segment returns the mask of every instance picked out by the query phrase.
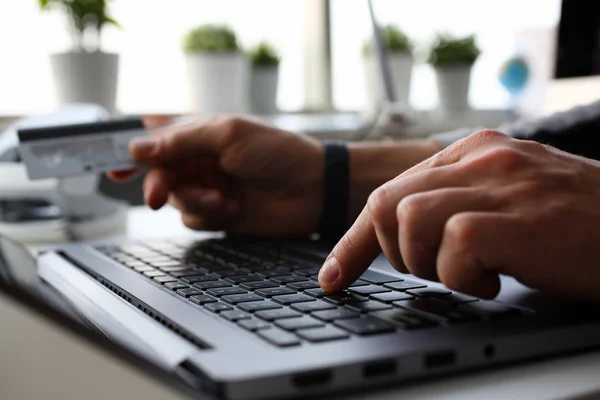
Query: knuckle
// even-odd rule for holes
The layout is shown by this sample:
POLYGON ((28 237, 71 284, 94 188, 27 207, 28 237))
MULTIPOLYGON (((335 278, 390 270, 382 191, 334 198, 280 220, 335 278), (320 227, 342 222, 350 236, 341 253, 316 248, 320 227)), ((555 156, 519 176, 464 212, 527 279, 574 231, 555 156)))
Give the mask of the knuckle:
POLYGON ((477 143, 487 143, 502 140, 507 140, 508 136, 498 131, 489 129, 480 130, 475 132, 468 137, 468 139, 477 143))
POLYGON ((202 220, 199 218, 195 216, 188 214, 183 213, 181 216, 182 222, 187 228, 194 230, 201 230, 204 228, 204 224, 202 220))
POLYGON ((219 123, 222 127, 224 139, 227 143, 232 143, 239 139, 240 136, 243 132, 244 120, 239 117, 222 117, 219 123))
POLYGON ((546 145, 541 144, 541 143, 530 140, 517 140, 514 142, 516 146, 524 151, 527 151, 535 154, 542 153, 546 152, 548 149, 546 145))
POLYGON ((468 216, 459 214, 451 217, 446 223, 444 230, 444 238, 450 241, 454 245, 460 246, 462 249, 467 248, 473 243, 477 236, 477 226, 473 219, 468 216))
POLYGON ((479 157, 474 160, 477 167, 481 167, 483 169, 488 169, 493 168, 506 173, 514 172, 520 170, 528 161, 527 156, 519 150, 510 146, 499 146, 488 150, 479 157))
POLYGON ((384 213, 385 208, 389 200, 389 188, 387 185, 383 185, 371 193, 368 199, 367 204, 367 208, 370 215, 372 219, 376 220, 380 220, 381 218, 385 218, 384 213))
POLYGON ((425 207, 424 202, 419 195, 411 195, 402 199, 398 204, 396 208, 396 215, 399 227, 407 232, 411 232, 418 225, 418 221, 422 221, 425 213, 425 207))

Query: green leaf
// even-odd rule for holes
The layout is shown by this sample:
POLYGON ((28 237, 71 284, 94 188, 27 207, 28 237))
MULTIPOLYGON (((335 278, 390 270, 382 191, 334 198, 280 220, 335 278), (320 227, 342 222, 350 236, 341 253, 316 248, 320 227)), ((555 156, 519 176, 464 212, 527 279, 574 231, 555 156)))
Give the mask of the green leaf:
POLYGON ((183 50, 188 53, 212 53, 235 52, 239 51, 236 34, 231 28, 221 25, 205 24, 192 29, 184 38, 183 43, 183 50))
POLYGON ((477 45, 473 35, 461 38, 455 38, 447 34, 438 34, 434 45, 431 49, 428 59, 428 61, 432 66, 437 67, 465 65, 472 65, 477 59, 481 52, 477 45))
POLYGON ((277 52, 273 46, 266 42, 262 42, 255 46, 249 53, 249 57, 251 61, 253 66, 258 67, 271 67, 279 65, 280 61, 280 57, 277 52))
MULTIPOLYGON (((405 53, 412 54, 414 46, 412 42, 404 32, 399 27, 390 24, 382 28, 382 37, 384 44, 389 52, 394 53, 405 53)), ((373 49, 373 39, 370 39, 363 44, 363 55, 366 56, 371 54, 373 49)))

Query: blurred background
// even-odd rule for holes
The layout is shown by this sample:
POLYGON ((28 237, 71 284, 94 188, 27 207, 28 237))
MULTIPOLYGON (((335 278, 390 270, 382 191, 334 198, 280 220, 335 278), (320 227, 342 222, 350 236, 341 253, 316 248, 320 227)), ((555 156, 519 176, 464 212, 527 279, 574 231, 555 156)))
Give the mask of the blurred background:
MULTIPOLYGON (((379 63, 374 52, 373 29, 367 0, 0 0, 0 129, 22 118, 52 113, 72 103, 99 104, 113 116, 143 115, 174 116, 204 116, 219 113, 263 115, 284 128, 323 137, 333 136, 348 140, 363 139, 368 136, 355 134, 385 113, 385 99, 379 63)), ((381 28, 394 90, 403 116, 408 115, 410 124, 398 127, 398 137, 420 137, 461 128, 494 127, 519 119, 534 118, 596 100, 600 97, 600 2, 584 0, 373 0, 376 19, 381 28)), ((103 178, 101 191, 136 204, 142 202, 139 179, 127 186, 116 186, 103 178)))
MULTIPOLYGON (((122 27, 105 26, 102 33, 102 50, 120 54, 117 107, 124 114, 157 113, 184 113, 190 111, 184 52, 181 47, 184 36, 196 26, 207 23, 227 25, 234 30, 241 47, 248 48, 264 40, 272 44, 281 57, 279 86, 277 92, 277 107, 285 112, 334 110, 361 111, 367 100, 362 48, 372 32, 364 0, 219 0, 115 0, 108 2, 111 15, 122 27)), ((374 3, 380 23, 397 25, 414 43, 415 63, 410 84, 410 106, 418 110, 434 109, 439 102, 433 67, 425 62, 427 49, 432 43, 437 32, 446 32, 457 36, 474 34, 482 53, 473 67, 469 103, 474 109, 506 109, 510 104, 510 93, 501 85, 498 75, 504 62, 517 54, 526 54, 534 72, 531 82, 549 79, 553 73, 555 40, 561 16, 561 0, 379 0, 374 3)), ((48 54, 69 51, 72 45, 66 14, 60 10, 42 11, 36 0, 2 0, 0 6, 0 116, 18 116, 51 110, 58 104, 48 54)), ((538 82, 531 95, 541 101, 541 89, 538 82)))

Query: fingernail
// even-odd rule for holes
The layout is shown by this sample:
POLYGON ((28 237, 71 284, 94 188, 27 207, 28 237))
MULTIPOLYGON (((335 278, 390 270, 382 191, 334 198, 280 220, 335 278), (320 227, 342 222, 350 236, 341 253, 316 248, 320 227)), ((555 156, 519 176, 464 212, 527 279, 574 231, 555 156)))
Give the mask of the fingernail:
POLYGON ((130 150, 137 153, 138 155, 147 156, 151 156, 156 149, 157 140, 153 138, 134 138, 130 143, 130 150))
POLYGON ((212 192, 214 193, 209 193, 200 197, 199 201, 203 206, 212 207, 219 205, 221 201, 221 196, 217 193, 212 192))
POLYGON ((338 263, 335 257, 331 257, 323 266, 320 270, 318 277, 319 282, 324 286, 330 286, 335 283, 338 279, 340 275, 340 268, 338 263))

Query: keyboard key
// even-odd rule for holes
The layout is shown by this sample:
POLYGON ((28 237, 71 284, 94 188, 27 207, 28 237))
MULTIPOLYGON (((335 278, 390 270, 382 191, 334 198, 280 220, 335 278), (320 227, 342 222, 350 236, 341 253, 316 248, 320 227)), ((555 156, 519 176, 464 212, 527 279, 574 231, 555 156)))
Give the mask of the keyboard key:
POLYGON ((311 268, 295 269, 294 272, 296 274, 308 277, 309 276, 317 274, 318 275, 320 268, 321 267, 313 267, 311 268))
POLYGON ((166 274, 160 271, 156 270, 151 270, 153 271, 147 271, 142 273, 145 275, 145 276, 153 278, 154 277, 165 276, 166 274))
POLYGON ((336 304, 340 305, 357 303, 367 301, 368 299, 367 297, 358 295, 353 293, 343 292, 339 292, 341 293, 329 294, 323 297, 323 300, 336 304))
POLYGON ((278 268, 274 269, 264 270, 260 272, 258 272, 258 276, 259 274, 265 278, 270 278, 278 276, 283 276, 288 274, 291 272, 286 268, 278 268))
POLYGON ((244 319, 248 319, 251 318, 251 315, 243 311, 239 310, 232 310, 228 311, 220 312, 220 316, 230 321, 236 321, 244 319))
POLYGON ((365 295, 369 295, 371 294, 388 292, 391 290, 385 288, 381 286, 373 285, 370 285, 366 286, 362 286, 349 288, 349 291, 355 293, 365 295))
POLYGON ((179 289, 185 289, 189 287, 189 286, 186 285, 178 282, 169 282, 163 285, 165 286, 165 287, 171 290, 175 291, 179 289))
POLYGON ((368 335, 391 332, 395 331, 395 327, 387 322, 367 316, 362 318, 338 320, 334 322, 335 325, 343 329, 359 335, 368 335))
POLYGON ((388 309, 392 308, 391 305, 386 304, 376 301, 370 300, 366 302, 356 303, 347 306, 351 309, 360 312, 369 312, 381 310, 388 309))
POLYGON ((287 284, 287 286, 295 290, 299 291, 303 291, 307 289, 314 289, 319 288, 319 286, 317 282, 311 281, 306 281, 302 282, 298 282, 292 283, 287 284))
POLYGON ((336 306, 330 303, 325 302, 320 300, 315 301, 300 303, 296 303, 291 306, 294 309, 301 312, 309 312, 327 310, 336 308, 336 306))
POLYGON ((207 282, 203 282, 195 283, 194 286, 195 287, 201 290, 205 290, 214 288, 231 287, 232 285, 226 282, 222 281, 211 281, 207 282))
POLYGON ((370 283, 376 284, 380 284, 393 282, 404 281, 400 277, 396 277, 391 275, 388 275, 374 271, 367 270, 359 279, 363 280, 370 283))
POLYGON ((330 293, 324 290, 319 287, 319 288, 305 290, 304 293, 311 296, 318 298, 320 298, 324 296, 331 294, 330 293))
POLYGON ((415 298, 412 295, 401 292, 386 292, 388 293, 384 293, 374 294, 370 296, 373 299, 387 303, 391 303, 395 301, 407 300, 415 298))
POLYGON ((226 295, 221 298, 221 299, 226 302, 230 304, 235 304, 248 302, 252 302, 262 300, 262 297, 252 293, 246 293, 248 294, 226 295))
POLYGON ((290 295, 285 295, 273 297, 273 300, 278 303, 285 305, 304 302, 311 302, 315 301, 315 298, 302 294, 288 294, 290 295))
POLYGON ((402 291, 413 289, 421 288, 425 288, 427 286, 426 285, 416 282, 405 280, 401 282, 386 283, 384 286, 391 289, 402 291))
POLYGON ((212 268, 210 268, 211 273, 221 278, 225 278, 234 276, 238 276, 242 274, 241 272, 234 269, 226 269, 220 270, 212 268))
POLYGON ((331 321, 341 319, 352 318, 356 318, 360 316, 359 312, 354 311, 344 308, 337 308, 339 309, 328 310, 315 312, 311 313, 311 315, 321 320, 326 321, 331 321))
POLYGON ((450 303, 455 305, 469 303, 479 301, 479 299, 475 297, 468 295, 460 293, 454 292, 452 294, 440 297, 439 300, 450 303))
POLYGON ((210 296, 206 295, 197 295, 199 296, 194 296, 190 297, 190 301, 191 301, 196 304, 202 305, 208 303, 216 302, 217 300, 214 298, 210 296))
POLYGON ((279 287, 279 284, 268 280, 264 281, 260 281, 244 283, 239 286, 247 290, 254 290, 268 288, 279 287))
POLYGON ((409 290, 407 293, 415 296, 428 298, 445 296, 451 294, 452 294, 452 292, 448 290, 431 287, 427 287, 427 288, 409 290))
POLYGON ((438 323, 430 319, 428 319, 420 315, 403 309, 393 308, 393 309, 378 311, 368 314, 373 317, 385 320, 403 329, 414 329, 425 328, 437 325, 438 323))
POLYGON ((213 296, 219 297, 221 296, 228 295, 245 294, 248 292, 238 287, 225 287, 223 288, 216 288, 210 289, 206 292, 213 296))
POLYGON ((193 284, 202 282, 217 281, 218 279, 219 278, 213 275, 195 275, 193 276, 187 276, 182 278, 182 281, 189 284, 193 284))
POLYGON ((241 303, 238 307, 248 312, 255 312, 265 310, 282 308, 282 306, 266 299, 265 301, 260 301, 244 303, 241 303))
POLYGON ((181 262, 174 260, 167 260, 163 261, 159 261, 150 263, 154 266, 162 269, 164 267, 179 267, 181 266, 181 262))
POLYGON ((349 334, 338 328, 330 326, 327 326, 322 328, 304 329, 296 331, 297 335, 306 340, 313 342, 320 342, 343 339, 348 338, 349 334))
POLYGON ((271 279, 273 281, 282 284, 284 284, 296 282, 307 281, 308 279, 304 277, 300 276, 297 276, 290 275, 286 276, 276 276, 271 279))
POLYGON ((168 273, 176 277, 184 277, 198 275, 204 274, 203 273, 197 270, 191 269, 186 269, 186 270, 171 272, 168 273))
POLYGON ((183 289, 177 290, 177 294, 183 297, 189 297, 198 295, 202 295, 202 292, 194 288, 185 288, 187 289, 183 289))
POLYGON ((308 315, 304 315, 303 317, 297 318, 282 319, 275 322, 275 325, 283 329, 290 331, 301 329, 315 328, 324 327, 325 323, 308 315))
POLYGON ((186 266, 184 266, 178 265, 180 266, 164 267, 160 267, 160 269, 164 272, 173 273, 171 272, 176 272, 191 271, 192 269, 186 266))
POLYGON ((227 280, 227 281, 238 284, 248 282, 253 282, 260 281, 264 280, 264 278, 256 274, 252 274, 254 275, 241 275, 231 276, 225 279, 227 280))
POLYGON ((135 267, 134 269, 135 271, 143 273, 151 271, 157 271, 156 269, 145 264, 143 266, 139 267, 135 267))
POLYGON ((268 329, 272 326, 266 322, 263 321, 255 318, 250 318, 252 319, 246 319, 240 320, 236 323, 242 327, 248 330, 252 331, 256 331, 264 329, 268 329))
POLYGON ((256 290, 255 293, 260 295, 264 297, 280 296, 283 295, 296 294, 296 291, 290 289, 285 287, 277 287, 273 288, 269 288, 256 290))
POLYGON ((495 301, 480 301, 468 304, 457 307, 458 309, 481 316, 488 318, 493 318, 500 317, 508 315, 518 314, 521 312, 517 309, 509 306, 495 301))
POLYGON ((369 283, 365 281, 358 279, 360 280, 355 281, 350 287, 354 287, 363 286, 369 285, 369 283))
POLYGON ((270 329, 262 330, 258 331, 258 335, 262 338, 275 345, 281 347, 286 347, 298 345, 301 343, 296 336, 292 334, 278 328, 272 328, 270 329))
POLYGON ((158 276, 153 278, 154 281, 161 284, 172 282, 176 282, 177 280, 176 278, 169 276, 158 276))
POLYGON ((298 312, 288 308, 281 308, 277 309, 267 310, 256 312, 255 316, 265 320, 270 321, 281 319, 300 317, 302 314, 298 312))
POLYGON ((212 312, 217 313, 224 311, 228 311, 233 309, 232 307, 224 303, 218 302, 214 302, 216 303, 208 303, 204 305, 205 308, 212 312))
POLYGON ((395 306, 425 314, 426 315, 445 322, 452 323, 463 322, 476 319, 475 316, 462 311, 458 308, 439 301, 421 298, 423 299, 420 299, 401 301, 393 303, 395 306))

